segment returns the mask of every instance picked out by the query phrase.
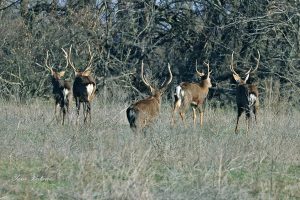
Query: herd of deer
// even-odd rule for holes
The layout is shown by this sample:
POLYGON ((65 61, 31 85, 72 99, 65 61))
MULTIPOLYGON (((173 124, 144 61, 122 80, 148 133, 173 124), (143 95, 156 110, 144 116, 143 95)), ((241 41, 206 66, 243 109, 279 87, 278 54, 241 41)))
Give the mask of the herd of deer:
MULTIPOLYGON (((70 65, 73 69, 75 74, 75 78, 72 86, 70 81, 62 79, 66 71, 55 71, 48 63, 48 59, 49 55, 47 50, 45 62, 46 67, 50 70, 52 76, 53 94, 55 102, 55 116, 57 116, 57 107, 60 106, 60 116, 62 113, 62 124, 64 124, 66 115, 69 111, 70 98, 72 93, 75 100, 77 111, 77 118, 76 123, 78 123, 78 119, 81 103, 83 106, 84 124, 88 119, 91 123, 91 102, 95 96, 96 86, 95 80, 91 74, 91 68, 93 57, 89 46, 90 59, 84 70, 78 70, 71 60, 71 55, 72 45, 68 52, 62 48, 66 61, 66 68, 70 65)), ((210 76, 211 73, 209 63, 203 63, 207 68, 207 73, 199 72, 196 65, 196 73, 202 80, 198 83, 181 82, 176 88, 174 95, 175 99, 173 107, 172 118, 172 125, 175 126, 175 114, 179 113, 185 127, 187 127, 185 120, 185 112, 191 107, 193 111, 193 120, 194 128, 196 125, 196 113, 199 112, 200 118, 200 126, 203 127, 203 116, 205 103, 209 90, 212 86, 210 76)), ((144 64, 142 60, 141 67, 141 79, 145 85, 149 88, 151 95, 130 105, 126 111, 127 118, 131 128, 135 132, 140 132, 156 120, 160 112, 161 102, 161 97, 171 82, 173 77, 170 64, 168 66, 169 77, 160 88, 156 88, 147 81, 144 74, 144 64)), ((258 58, 255 58, 257 62, 256 66, 252 71, 252 66, 246 74, 244 79, 234 70, 233 58, 234 52, 232 53, 230 69, 237 84, 236 93, 236 102, 238 111, 235 132, 238 133, 238 129, 239 119, 244 111, 246 115, 247 127, 247 131, 249 130, 251 113, 252 111, 257 122, 257 113, 259 104, 258 95, 258 90, 256 85, 247 83, 250 73, 254 73, 257 69, 259 65, 260 55, 258 50, 258 58)))
POLYGON ((57 118, 57 107, 60 106, 60 116, 62 113, 62 124, 64 124, 66 115, 69 111, 69 107, 72 94, 75 100, 77 112, 77 118, 76 123, 78 123, 79 112, 81 104, 83 105, 84 124, 89 119, 91 122, 91 102, 95 95, 96 87, 96 83, 94 79, 91 74, 91 68, 93 57, 89 46, 90 59, 84 70, 80 70, 76 68, 74 64, 71 60, 71 54, 72 46, 70 46, 69 53, 63 49, 62 50, 66 59, 66 69, 69 65, 74 69, 75 78, 72 86, 70 80, 64 80, 63 78, 65 71, 58 72, 51 67, 48 63, 48 59, 49 55, 48 50, 45 61, 45 66, 50 70, 52 78, 53 94, 55 102, 55 115, 57 118))

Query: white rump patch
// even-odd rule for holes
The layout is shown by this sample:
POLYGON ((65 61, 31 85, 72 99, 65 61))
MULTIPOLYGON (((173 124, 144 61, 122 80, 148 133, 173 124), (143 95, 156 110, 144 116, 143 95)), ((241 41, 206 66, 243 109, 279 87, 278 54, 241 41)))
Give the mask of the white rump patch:
POLYGON ((191 103, 192 106, 197 106, 198 105, 197 102, 193 101, 191 103))
POLYGON ((182 87, 180 85, 176 87, 175 94, 177 96, 178 100, 176 103, 179 108, 181 105, 184 94, 185 93, 183 89, 182 91, 182 87))
POLYGON ((94 89, 94 85, 93 84, 89 84, 85 87, 87 88, 88 97, 90 98, 92 94, 94 89))
POLYGON ((70 92, 68 89, 64 88, 63 91, 64 101, 66 102, 67 101, 67 97, 70 92))
POLYGON ((249 104, 251 106, 254 104, 257 98, 254 94, 250 94, 248 98, 249 104))
POLYGON ((176 92, 176 96, 179 97, 177 98, 181 100, 184 95, 184 91, 183 91, 181 86, 177 86, 176 89, 175 94, 176 92))

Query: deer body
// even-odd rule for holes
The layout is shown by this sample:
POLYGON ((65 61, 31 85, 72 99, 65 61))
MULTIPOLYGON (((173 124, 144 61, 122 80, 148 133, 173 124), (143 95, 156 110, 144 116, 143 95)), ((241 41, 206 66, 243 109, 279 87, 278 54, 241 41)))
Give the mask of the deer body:
POLYGON ((238 112, 236 125, 235 130, 236 134, 238 131, 238 129, 239 119, 243 112, 245 112, 246 116, 247 124, 247 131, 249 130, 251 115, 251 113, 252 111, 255 117, 255 121, 257 122, 257 115, 259 104, 258 95, 258 91, 256 86, 252 84, 251 85, 245 84, 240 84, 237 86, 236 93, 236 101, 238 112))
POLYGON ((87 76, 77 75, 74 80, 73 87, 73 95, 75 100, 77 111, 77 117, 79 114, 80 108, 80 104, 83 104, 84 124, 87 120, 87 116, 91 122, 91 102, 94 96, 96 88, 96 84, 95 80, 91 76, 87 76))
POLYGON ((160 112, 161 102, 161 97, 167 87, 170 83, 172 79, 172 74, 170 69, 170 65, 168 65, 168 68, 170 76, 169 80, 165 83, 163 85, 160 89, 157 89, 153 87, 144 79, 143 70, 143 63, 142 61, 141 74, 142 79, 146 86, 148 86, 150 90, 152 95, 142 100, 140 100, 132 104, 127 108, 126 113, 128 121, 130 125, 130 127, 134 132, 138 132, 145 128, 147 126, 154 122, 154 121, 158 116, 160 112))
POLYGON ((91 73, 91 69, 90 69, 92 64, 93 56, 90 49, 90 46, 88 46, 89 53, 90 55, 90 59, 87 65, 83 71, 76 69, 76 68, 71 60, 71 48, 73 47, 70 47, 69 52, 69 54, 63 49, 66 58, 70 64, 74 71, 75 77, 73 84, 73 95, 75 100, 77 112, 77 118, 76 123, 78 123, 78 119, 80 110, 81 103, 83 105, 83 109, 84 123, 86 123, 88 118, 91 123, 91 103, 95 95, 96 88, 96 84, 95 80, 92 76, 91 73))
POLYGON ((139 130, 151 123, 157 118, 160 112, 161 96, 160 94, 156 94, 158 95, 148 97, 148 98, 139 101, 131 105, 127 110, 127 117, 131 128, 139 130))
POLYGON ((58 104, 62 105, 59 107, 64 107, 65 105, 68 109, 69 107, 70 96, 72 89, 71 82, 68 80, 59 79, 52 77, 53 94, 56 106, 58 104))
POLYGON ((61 114, 63 115, 62 120, 62 125, 64 124, 66 115, 69 111, 69 106, 71 98, 71 91, 72 89, 71 82, 67 80, 64 80, 63 77, 66 71, 62 71, 58 72, 51 67, 48 63, 48 60, 49 54, 47 50, 47 55, 45 60, 45 64, 46 68, 48 68, 51 73, 51 80, 53 88, 52 90, 53 96, 55 103, 55 113, 54 113, 57 120, 58 120, 57 115, 57 108, 59 105, 60 109, 60 116, 61 114))
POLYGON ((208 95, 209 89, 212 85, 211 86, 211 81, 209 77, 210 72, 209 71, 209 66, 208 68, 208 74, 206 75, 197 71, 198 75, 202 77, 200 78, 202 79, 200 83, 192 83, 184 82, 180 84, 180 85, 176 87, 176 90, 174 95, 175 99, 172 116, 172 123, 174 126, 175 122, 175 113, 178 112, 185 126, 186 126, 185 118, 185 114, 189 107, 192 107, 193 111, 193 118, 194 128, 196 124, 196 111, 198 111, 200 115, 200 126, 204 125, 203 124, 203 119, 204 107, 207 95, 208 95))
POLYGON ((52 74, 52 81, 53 91, 52 89, 54 99, 55 101, 55 116, 58 116, 56 115, 57 111, 56 110, 59 105, 60 109, 60 114, 63 113, 62 124, 64 124, 66 115, 69 111, 69 107, 71 96, 71 87, 72 89, 71 83, 70 81, 61 79, 59 76, 57 76, 56 72, 52 72, 55 74, 52 74))
MULTIPOLYGON (((246 71, 246 76, 243 80, 239 75, 233 68, 233 54, 232 52, 232 57, 231 64, 230 68, 233 73, 233 77, 237 84, 236 91, 237 116, 236 126, 235 129, 235 133, 239 133, 238 132, 239 119, 243 112, 245 112, 246 116, 247 129, 247 133, 250 127, 251 113, 253 113, 255 117, 255 121, 257 122, 257 115, 259 104, 259 93, 256 85, 254 84, 248 84, 247 82, 249 78, 252 67, 247 73, 246 71)), ((260 57, 259 50, 258 53, 259 58, 256 58, 257 63, 256 67, 252 72, 252 73, 257 70, 259 63, 260 57)))

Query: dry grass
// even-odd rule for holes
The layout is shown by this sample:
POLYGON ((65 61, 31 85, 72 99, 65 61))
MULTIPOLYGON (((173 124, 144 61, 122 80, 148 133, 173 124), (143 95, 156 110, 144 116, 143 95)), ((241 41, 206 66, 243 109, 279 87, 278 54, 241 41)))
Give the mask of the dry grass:
POLYGON ((7 199, 293 199, 300 198, 300 115, 298 111, 276 113, 272 111, 260 110, 259 122, 250 133, 246 134, 244 120, 242 120, 240 134, 234 135, 234 125, 236 118, 236 114, 233 108, 228 110, 219 109, 215 110, 208 107, 205 117, 203 129, 184 128, 180 125, 173 128, 169 127, 171 110, 169 105, 163 105, 162 113, 157 123, 147 130, 146 137, 133 135, 126 120, 125 111, 127 105, 118 104, 102 106, 98 101, 93 103, 93 121, 91 125, 85 127, 82 123, 78 126, 74 126, 74 112, 71 113, 69 124, 64 126, 58 125, 53 119, 53 105, 48 102, 36 101, 23 105, 1 102, 0 107, 1 140, 0 145, 0 199, 7 199))

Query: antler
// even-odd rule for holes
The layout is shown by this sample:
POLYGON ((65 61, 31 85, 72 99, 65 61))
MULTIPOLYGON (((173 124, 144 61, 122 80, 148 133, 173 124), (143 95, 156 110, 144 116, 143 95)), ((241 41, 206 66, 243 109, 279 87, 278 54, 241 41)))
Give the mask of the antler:
POLYGON ((207 75, 208 78, 211 72, 209 68, 210 68, 209 65, 209 61, 208 63, 204 62, 204 65, 206 65, 208 69, 206 70, 208 70, 207 75))
POLYGON ((234 70, 233 65, 233 56, 234 52, 233 50, 231 57, 231 62, 230 69, 233 73, 234 75, 239 76, 239 74, 234 70))
POLYGON ((67 68, 69 64, 69 62, 67 58, 66 53, 63 48, 62 49, 65 54, 66 61, 66 65, 65 68, 67 68))
POLYGON ((90 45, 88 43, 88 47, 90 58, 90 59, 85 69, 85 71, 86 71, 90 70, 92 63, 92 59, 93 61, 94 54, 91 53, 90 45))
POLYGON ((51 66, 49 66, 48 61, 49 55, 49 51, 47 50, 45 62, 45 66, 51 71, 52 74, 53 72, 53 70, 51 66))
POLYGON ((65 55, 65 57, 67 61, 67 65, 66 65, 67 67, 69 62, 70 64, 76 74, 77 70, 74 65, 74 64, 71 60, 71 54, 72 44, 69 49, 69 54, 62 48, 61 48, 65 55))
POLYGON ((205 75, 204 73, 198 71, 197 66, 197 59, 196 62, 196 67, 195 67, 196 69, 196 73, 201 77, 205 75))
POLYGON ((251 72, 254 73, 258 68, 260 60, 260 54, 259 50, 257 50, 258 54, 258 58, 255 58, 255 59, 257 62, 255 69, 251 72))
POLYGON ((160 90, 164 91, 171 82, 173 77, 171 70, 171 67, 169 63, 168 64, 168 70, 170 75, 169 80, 165 82, 162 86, 160 90))
POLYGON ((140 75, 142 80, 146 86, 150 88, 151 94, 154 90, 154 89, 145 78, 144 75, 144 71, 143 73, 144 69, 144 64, 142 59, 141 70, 141 74, 140 75))

